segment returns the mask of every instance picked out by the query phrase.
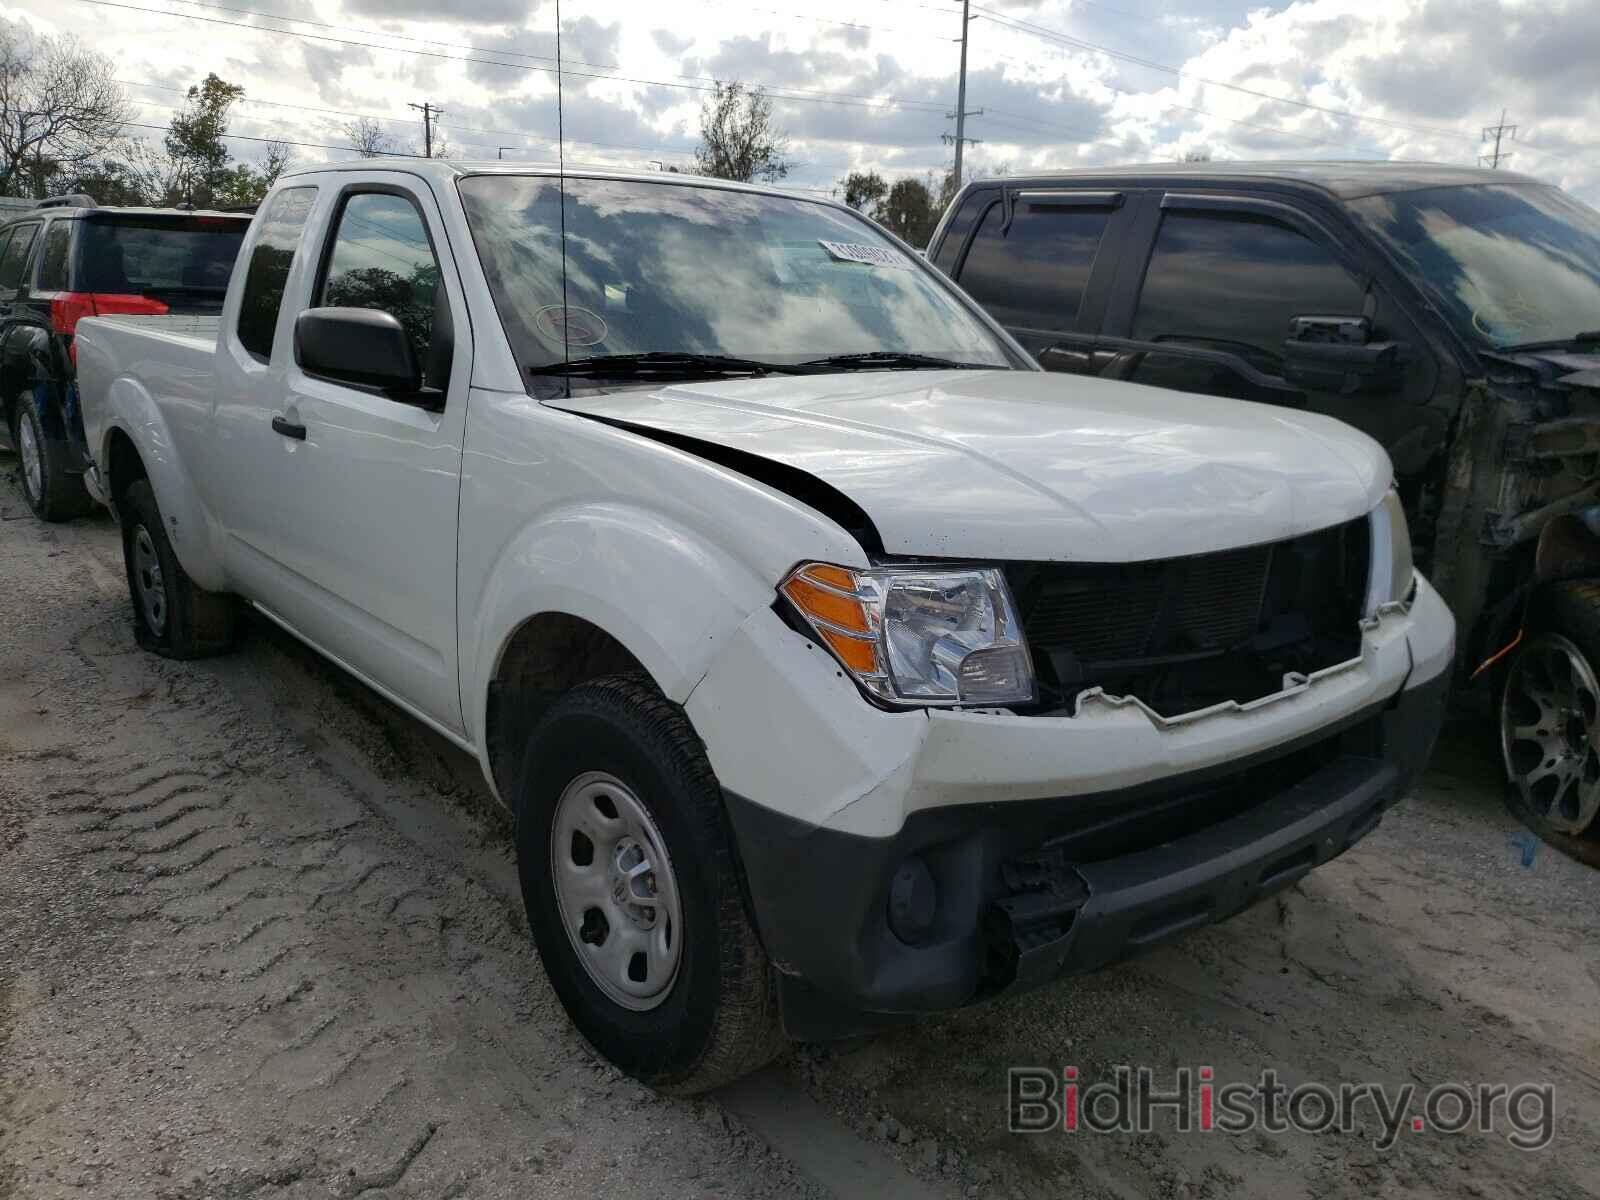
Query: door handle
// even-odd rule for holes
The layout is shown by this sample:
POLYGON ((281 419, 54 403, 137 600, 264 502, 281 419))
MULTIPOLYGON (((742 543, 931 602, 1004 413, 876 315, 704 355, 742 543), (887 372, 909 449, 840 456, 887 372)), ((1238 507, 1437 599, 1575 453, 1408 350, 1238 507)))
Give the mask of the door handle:
POLYGON ((271 428, 277 433, 290 438, 304 441, 307 436, 307 430, 305 425, 291 422, 281 416, 276 415, 271 418, 271 428))

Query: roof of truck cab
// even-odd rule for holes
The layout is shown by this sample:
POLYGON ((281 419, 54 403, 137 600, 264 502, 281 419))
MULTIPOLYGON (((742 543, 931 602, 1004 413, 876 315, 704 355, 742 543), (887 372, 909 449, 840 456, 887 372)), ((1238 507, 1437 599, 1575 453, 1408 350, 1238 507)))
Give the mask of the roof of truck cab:
POLYGON ((1540 182, 1525 175, 1503 170, 1442 164, 1393 161, 1277 161, 1249 162, 1161 163, 1072 169, 975 181, 970 186, 989 184, 1024 185, 1060 182, 1183 186, 1269 182, 1320 189, 1343 201, 1365 196, 1438 187, 1480 184, 1530 184, 1540 182))
POLYGON ((620 169, 613 165, 569 161, 562 165, 552 161, 519 161, 503 160, 469 161, 411 158, 385 158, 381 160, 361 159, 291 168, 280 176, 280 181, 313 174, 381 171, 385 170, 411 174, 442 183, 468 176, 487 175, 565 175, 657 183, 670 183, 727 189, 837 205, 836 201, 767 184, 745 183, 685 172, 644 171, 620 169))

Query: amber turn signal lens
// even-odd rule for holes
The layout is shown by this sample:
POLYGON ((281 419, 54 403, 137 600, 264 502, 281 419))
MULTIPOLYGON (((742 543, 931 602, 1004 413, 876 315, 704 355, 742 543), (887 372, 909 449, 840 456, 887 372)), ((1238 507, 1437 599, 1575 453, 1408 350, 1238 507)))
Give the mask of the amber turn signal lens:
POLYGON ((876 674, 878 670, 874 643, 868 640, 841 635, 826 629, 819 629, 818 633, 846 667, 857 674, 866 675, 876 674))
MULTIPOLYGON (((870 628, 861 602, 852 596, 843 595, 818 585, 810 574, 817 568, 812 568, 791 577, 783 586, 784 594, 807 615, 844 630, 864 636, 870 635, 870 628)), ((846 590, 854 591, 853 580, 845 585, 846 590)))

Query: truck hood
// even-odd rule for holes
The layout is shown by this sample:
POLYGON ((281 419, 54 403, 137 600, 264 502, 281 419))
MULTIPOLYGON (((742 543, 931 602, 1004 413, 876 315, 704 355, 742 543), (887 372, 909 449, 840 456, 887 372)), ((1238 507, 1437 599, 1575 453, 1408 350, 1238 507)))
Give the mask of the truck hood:
POLYGON ((1037 372, 948 370, 768 377, 586 394, 544 402, 551 407, 629 427, 727 447, 801 469, 848 496, 870 516, 888 553, 960 558, 1124 562, 1194 554, 1289 538, 1363 515, 1378 504, 1392 476, 1383 448, 1367 436, 1327 417, 1099 379, 1037 372))

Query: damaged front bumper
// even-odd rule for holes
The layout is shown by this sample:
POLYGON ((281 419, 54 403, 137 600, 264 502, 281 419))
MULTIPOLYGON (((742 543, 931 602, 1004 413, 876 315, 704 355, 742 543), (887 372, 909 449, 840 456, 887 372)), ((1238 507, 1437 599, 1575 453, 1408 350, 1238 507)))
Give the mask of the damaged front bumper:
POLYGON ((1337 855, 1371 830, 1425 767, 1440 724, 1453 647, 1451 615, 1423 579, 1410 613, 1391 612, 1365 633, 1361 663, 1269 704, 1163 728, 1136 707, 1097 706, 1071 718, 964 712, 890 713, 868 707, 821 653, 767 612, 748 621, 687 702, 725 791, 759 933, 780 975, 786 1029, 800 1039, 847 1035, 1103 965, 1190 928, 1226 917, 1337 855), (908 908, 916 913, 910 934, 900 918, 908 908))

